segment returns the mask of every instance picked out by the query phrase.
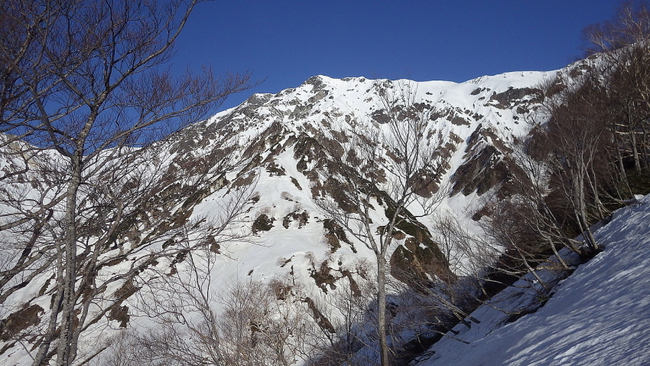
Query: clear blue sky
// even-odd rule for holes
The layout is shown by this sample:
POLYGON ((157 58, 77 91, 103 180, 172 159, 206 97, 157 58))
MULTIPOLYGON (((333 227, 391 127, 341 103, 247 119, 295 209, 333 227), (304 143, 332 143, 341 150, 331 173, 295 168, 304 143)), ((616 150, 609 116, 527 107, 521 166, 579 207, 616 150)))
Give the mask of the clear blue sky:
POLYGON ((196 69, 211 64, 216 74, 228 70, 235 72, 252 70, 256 79, 267 79, 260 86, 229 99, 223 107, 230 107, 240 103, 254 92, 278 92, 284 89, 297 86, 311 76, 321 74, 333 77, 362 76, 370 78, 464 81, 477 77, 511 71, 537 70, 544 71, 563 67, 581 56, 583 47, 582 30, 587 25, 610 19, 619 5, 618 0, 399 0, 346 0, 218 0, 199 4, 177 45, 177 53, 172 61, 174 69, 183 69, 188 65, 196 69))

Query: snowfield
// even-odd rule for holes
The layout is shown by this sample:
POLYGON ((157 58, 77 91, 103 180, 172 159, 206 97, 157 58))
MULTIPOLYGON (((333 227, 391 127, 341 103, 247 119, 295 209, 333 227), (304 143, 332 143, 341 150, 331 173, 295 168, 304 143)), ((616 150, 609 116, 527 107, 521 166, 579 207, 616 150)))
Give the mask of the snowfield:
MULTIPOLYGON (((472 324, 472 329, 458 325, 459 334, 450 333, 429 349, 427 359, 414 364, 418 366, 456 365, 509 365, 513 366, 554 365, 650 365, 650 243, 650 194, 631 205, 615 212, 611 222, 596 232, 596 237, 605 250, 587 263, 579 267, 574 273, 555 288, 556 292, 548 302, 536 312, 525 316, 514 322, 503 325, 503 313, 486 309, 486 304, 471 315, 481 321, 480 325, 472 324)), ((514 290, 509 287, 506 292, 514 290)))

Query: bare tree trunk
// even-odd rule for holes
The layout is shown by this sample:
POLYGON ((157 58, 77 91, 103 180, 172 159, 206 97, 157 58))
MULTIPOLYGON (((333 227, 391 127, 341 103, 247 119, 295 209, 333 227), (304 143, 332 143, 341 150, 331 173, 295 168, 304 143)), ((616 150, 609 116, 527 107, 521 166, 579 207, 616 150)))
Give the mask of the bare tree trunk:
POLYGON ((387 340, 386 317, 386 261, 385 254, 378 252, 376 253, 377 273, 377 283, 378 287, 377 292, 377 315, 378 313, 377 327, 379 338, 380 354, 381 366, 390 366, 389 353, 389 349, 387 340))
MULTIPOLYGON (((64 256, 65 260, 63 264, 64 271, 63 284, 63 291, 61 325, 60 324, 61 332, 57 354, 57 365, 62 366, 69 365, 75 359, 77 339, 74 339, 75 311, 76 294, 75 289, 77 273, 77 220, 76 216, 77 210, 77 200, 79 187, 82 180, 82 153, 83 149, 77 149, 76 154, 70 159, 71 169, 71 177, 67 192, 67 196, 65 204, 66 213, 64 222, 66 233, 64 244, 64 256)), ((85 137, 80 143, 85 143, 85 137)))
POLYGON ((561 265, 564 270, 568 270, 570 268, 569 267, 561 256, 557 250, 557 249, 554 242, 553 241, 549 239, 548 242, 555 256, 561 265))
POLYGON ((641 124, 642 132, 642 139, 643 161, 643 167, 647 168, 650 164, 650 146, 648 142, 648 132, 646 126, 647 122, 644 120, 641 124))
POLYGON ((641 170, 641 165, 640 154, 638 150, 636 134, 636 131, 635 131, 631 129, 630 134, 632 148, 633 156, 635 171, 640 172, 641 170))
MULTIPOLYGON (((58 315, 60 310, 63 297, 63 284, 59 282, 57 291, 53 301, 47 328, 37 352, 32 363, 32 366, 42 366, 48 357, 50 346, 55 337, 58 315)), ((61 278, 64 276, 63 255, 61 248, 58 248, 57 253, 57 269, 56 274, 57 278, 61 278)))

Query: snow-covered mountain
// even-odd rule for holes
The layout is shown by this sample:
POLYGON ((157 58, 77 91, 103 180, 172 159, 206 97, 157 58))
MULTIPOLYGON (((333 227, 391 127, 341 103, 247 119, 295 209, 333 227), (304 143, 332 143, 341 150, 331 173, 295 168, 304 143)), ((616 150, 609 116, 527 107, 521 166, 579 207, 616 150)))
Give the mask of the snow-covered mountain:
MULTIPOLYGON (((479 232, 471 217, 482 207, 483 198, 508 189, 508 182, 519 171, 510 153, 512 144, 524 138, 530 129, 534 114, 543 96, 537 86, 543 81, 554 76, 555 72, 517 72, 471 80, 465 83, 370 80, 362 77, 339 80, 323 76, 312 77, 298 87, 275 94, 255 94, 240 106, 220 113, 206 121, 196 123, 169 140, 169 149, 181 170, 192 158, 201 159, 224 146, 234 146, 228 156, 228 160, 238 162, 225 175, 226 184, 196 204, 193 215, 209 217, 220 205, 225 192, 235 187, 253 185, 253 197, 244 217, 254 232, 256 244, 224 244, 221 250, 225 255, 219 258, 219 281, 236 281, 246 277, 263 280, 290 275, 309 286, 318 286, 326 293, 328 285, 333 291, 336 282, 355 272, 356 261, 360 258, 374 258, 371 251, 339 228, 315 202, 322 196, 336 196, 344 187, 336 178, 337 174, 354 175, 359 167, 352 153, 357 147, 352 137, 373 128, 388 133, 382 118, 382 105, 376 86, 398 91, 407 84, 411 98, 423 108, 432 111, 426 133, 436 147, 442 169, 436 182, 447 191, 438 211, 457 217, 472 232, 479 232)), ((451 263, 431 260, 430 252, 439 252, 429 230, 417 243, 423 251, 405 245, 404 238, 392 250, 391 265, 402 263, 397 256, 412 253, 416 263, 432 276, 440 276, 447 271, 463 273, 462 257, 451 263)), ((424 217, 421 223, 430 228, 434 217, 424 217)), ((384 208, 378 207, 378 215, 382 217, 384 208)), ((387 191, 387 186, 376 189, 387 191)))
MULTIPOLYGON (((506 195, 513 176, 523 175, 511 153, 515 145, 526 137, 537 118, 539 105, 545 96, 539 88, 540 83, 553 77, 557 72, 515 72, 494 76, 487 76, 461 83, 370 80, 362 77, 339 80, 316 75, 299 86, 276 94, 256 94, 240 105, 194 124, 158 143, 152 165, 161 177, 156 183, 156 194, 145 198, 156 202, 158 221, 141 231, 159 232, 193 222, 218 222, 231 207, 241 208, 227 230, 231 239, 214 241, 210 248, 211 282, 215 293, 224 293, 235 284, 251 280, 270 283, 275 280, 290 281, 310 298, 327 303, 329 297, 363 280, 373 269, 373 252, 332 221, 317 203, 324 196, 341 203, 341 194, 346 188, 338 176, 360 176, 363 165, 355 155, 359 138, 370 131, 388 134, 380 91, 401 93, 405 90, 410 101, 429 118, 425 134, 436 151, 438 169, 427 194, 440 193, 442 198, 435 217, 411 218, 412 230, 397 238, 390 250, 391 273, 399 280, 402 267, 417 268, 420 275, 430 278, 449 278, 472 271, 462 253, 444 253, 438 245, 432 225, 437 217, 449 215, 460 221, 468 232, 479 235, 480 230, 475 221, 487 197, 506 195)), ((49 284, 54 273, 54 264, 26 280, 15 279, 4 287, 14 289, 0 307, 0 357, 8 364, 28 364, 37 334, 43 329, 50 311, 53 289, 49 284)), ((119 298, 114 311, 88 325, 81 338, 80 361, 106 347, 105 343, 92 341, 97 337, 109 338, 123 328, 151 325, 142 309, 143 296, 132 283, 116 282, 104 290, 102 301, 119 298)), ((120 257, 124 246, 136 247, 147 238, 126 231, 105 254, 106 265, 97 269, 97 276, 109 278, 116 273, 138 267, 140 283, 154 282, 164 274, 183 272, 187 263, 185 255, 147 262, 149 251, 130 252, 128 259, 120 257)), ((376 228, 386 220, 387 201, 375 208, 376 228)), ((388 179, 372 188, 383 195, 391 189, 388 179)), ((379 146, 381 159, 396 159, 385 146, 379 146)), ((2 261, 10 263, 15 252, 6 250, 2 261)), ((178 244, 172 240, 155 247, 161 250, 178 244)))

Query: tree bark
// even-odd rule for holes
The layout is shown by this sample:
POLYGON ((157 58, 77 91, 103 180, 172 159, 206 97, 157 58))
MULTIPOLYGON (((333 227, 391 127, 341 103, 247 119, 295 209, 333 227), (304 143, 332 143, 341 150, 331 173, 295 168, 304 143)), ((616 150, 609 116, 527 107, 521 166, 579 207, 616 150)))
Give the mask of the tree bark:
POLYGON ((386 319, 386 261, 385 254, 380 252, 376 252, 377 272, 377 282, 378 286, 377 297, 378 329, 380 353, 381 366, 390 366, 387 338, 386 319))
POLYGON ((66 233, 64 244, 63 280, 63 291, 61 325, 61 334, 58 346, 57 355, 57 365, 62 366, 69 365, 76 355, 76 340, 72 338, 74 333, 75 305, 76 299, 75 292, 76 276, 77 274, 76 255, 77 233, 76 226, 77 201, 78 191, 82 177, 82 164, 81 149, 78 149, 76 154, 71 160, 72 169, 71 170, 72 176, 67 190, 65 223, 66 233))

